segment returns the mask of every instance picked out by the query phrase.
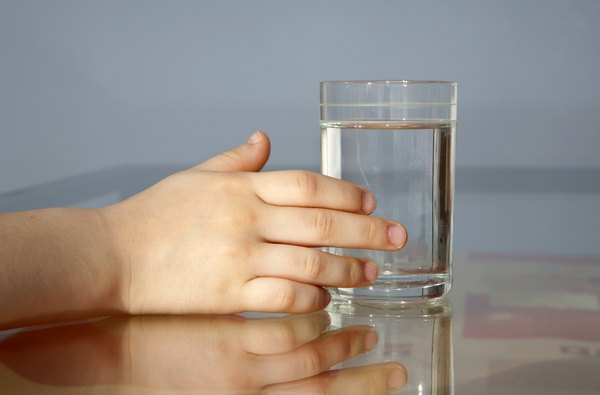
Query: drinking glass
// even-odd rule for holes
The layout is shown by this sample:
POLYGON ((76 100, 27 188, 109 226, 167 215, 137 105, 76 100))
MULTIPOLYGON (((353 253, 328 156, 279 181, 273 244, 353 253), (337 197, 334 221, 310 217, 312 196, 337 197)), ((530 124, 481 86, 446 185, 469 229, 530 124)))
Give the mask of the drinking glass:
POLYGON ((322 174, 357 183, 371 191, 377 199, 377 208, 372 215, 401 222, 408 231, 407 245, 399 251, 382 251, 327 247, 326 251, 338 255, 368 258, 375 262, 379 269, 378 279, 369 286, 358 288, 335 288, 331 290, 333 297, 361 303, 397 302, 437 298, 446 294, 451 286, 452 231, 454 186, 454 161, 457 102, 457 83, 442 81, 402 81, 328 81, 320 83, 320 118, 322 145, 322 174))

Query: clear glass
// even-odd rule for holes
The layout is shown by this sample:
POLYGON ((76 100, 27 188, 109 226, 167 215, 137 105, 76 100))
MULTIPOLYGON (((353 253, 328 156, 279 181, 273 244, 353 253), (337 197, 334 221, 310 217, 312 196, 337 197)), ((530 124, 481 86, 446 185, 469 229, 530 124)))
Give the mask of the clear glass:
POLYGON ((391 362, 401 363, 405 367, 408 379, 405 387, 398 391, 399 394, 442 395, 454 394, 454 383, 452 339, 452 306, 446 298, 409 303, 395 310, 386 310, 360 305, 334 302, 328 308, 332 329, 364 325, 368 325, 378 333, 378 344, 369 352, 351 360, 340 363, 337 367, 341 369, 391 362))
POLYGON ((379 275, 376 281, 369 287, 331 289, 334 297, 365 303, 414 300, 442 297, 450 290, 451 282, 452 233, 454 184, 454 148, 456 121, 456 102, 457 84, 453 82, 435 81, 330 81, 321 83, 322 172, 326 175, 350 181, 368 189, 377 197, 377 209, 372 215, 401 222, 408 231, 408 242, 402 250, 390 252, 329 247, 325 250, 333 254, 370 258, 378 264, 379 275))

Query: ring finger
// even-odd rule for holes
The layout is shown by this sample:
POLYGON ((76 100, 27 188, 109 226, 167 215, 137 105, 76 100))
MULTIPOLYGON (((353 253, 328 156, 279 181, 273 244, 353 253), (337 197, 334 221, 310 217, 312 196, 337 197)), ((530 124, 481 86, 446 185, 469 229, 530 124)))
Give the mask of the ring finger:
POLYGON ((377 265, 369 259, 338 256, 310 248, 281 244, 272 244, 266 243, 261 246, 260 261, 256 263, 255 274, 259 276, 265 276, 285 278, 290 280, 322 286, 347 287, 352 287, 368 285, 377 277, 377 265))

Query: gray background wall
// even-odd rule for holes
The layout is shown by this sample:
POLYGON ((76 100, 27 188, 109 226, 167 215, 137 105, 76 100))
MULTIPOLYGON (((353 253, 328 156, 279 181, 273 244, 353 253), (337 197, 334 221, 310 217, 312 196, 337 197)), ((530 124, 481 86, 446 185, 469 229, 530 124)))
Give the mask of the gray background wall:
POLYGON ((600 168, 600 133, 597 119, 600 109, 600 1, 577 1, 464 1, 158 1, 0 0, 0 193, 126 163, 196 163, 243 141, 257 127, 267 130, 274 140, 271 167, 319 167, 318 81, 328 79, 446 79, 459 81, 458 167, 600 168))

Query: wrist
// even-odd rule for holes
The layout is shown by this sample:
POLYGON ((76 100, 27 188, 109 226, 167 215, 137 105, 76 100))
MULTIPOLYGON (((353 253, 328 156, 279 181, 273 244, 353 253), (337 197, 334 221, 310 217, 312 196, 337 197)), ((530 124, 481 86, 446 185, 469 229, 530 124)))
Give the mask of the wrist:
POLYGON ((54 208, 9 214, 3 217, 2 225, 11 232, 4 232, 0 245, 0 259, 2 263, 0 304, 7 301, 0 318, 0 328, 15 327, 79 319, 124 313, 128 311, 124 296, 126 266, 119 261, 112 245, 109 229, 101 211, 96 209, 62 208, 54 208))
POLYGON ((109 303, 111 308, 126 314, 131 313, 129 299, 130 301, 131 265, 131 258, 127 251, 127 246, 128 240, 122 236, 124 228, 128 226, 119 221, 114 209, 115 206, 109 206, 104 208, 94 209, 100 229, 100 233, 104 252, 102 253, 104 262, 109 266, 112 273, 112 285, 108 293, 109 303))

